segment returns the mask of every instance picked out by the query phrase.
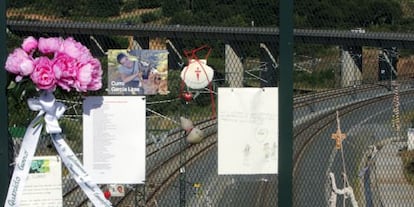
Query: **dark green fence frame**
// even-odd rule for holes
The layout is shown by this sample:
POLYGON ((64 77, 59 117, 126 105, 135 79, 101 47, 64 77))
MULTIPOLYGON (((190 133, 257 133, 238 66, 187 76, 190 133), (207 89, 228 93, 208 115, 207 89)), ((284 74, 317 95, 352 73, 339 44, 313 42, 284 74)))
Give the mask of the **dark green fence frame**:
POLYGON ((293 91, 293 26, 293 1, 280 1, 280 24, 279 47, 280 75, 279 79, 280 83, 279 88, 279 160, 278 191, 278 206, 292 206, 292 170, 293 166, 292 162, 293 150, 293 91))
POLYGON ((7 80, 6 71, 2 69, 5 62, 6 54, 6 1, 1 1, 0 6, 0 53, 0 65, 2 66, 0 70, 0 171, 2 176, 0 176, 0 186, 2 186, 0 189, 0 206, 4 203, 7 193, 7 188, 9 184, 9 168, 8 164, 9 160, 8 145, 9 147, 8 138, 8 129, 7 131, 8 124, 7 107, 6 86, 7 80))
MULTIPOLYGON (((278 195, 278 206, 292 206, 292 129, 293 85, 292 77, 293 57, 293 21, 292 17, 293 7, 293 1, 280 1, 280 16, 281 20, 279 41, 280 43, 279 51, 284 51, 280 53, 280 60, 281 76, 280 89, 280 96, 285 98, 279 100, 280 112, 280 122, 279 165, 284 167, 279 169, 279 184, 278 189, 280 189, 278 195)), ((0 70, 0 117, 1 121, 0 130, 0 160, 0 172, 4 175, 0 177, 0 203, 4 203, 7 193, 7 187, 9 183, 9 155, 8 151, 9 141, 7 113, 7 98, 6 94, 7 78, 5 70, 0 70)), ((1 24, 0 22, 0 40, 2 44, 0 55, 0 65, 4 65, 6 57, 6 7, 6 1, 0 3, 1 24)), ((270 31, 270 35, 277 39, 277 36, 273 36, 272 31, 270 31)))

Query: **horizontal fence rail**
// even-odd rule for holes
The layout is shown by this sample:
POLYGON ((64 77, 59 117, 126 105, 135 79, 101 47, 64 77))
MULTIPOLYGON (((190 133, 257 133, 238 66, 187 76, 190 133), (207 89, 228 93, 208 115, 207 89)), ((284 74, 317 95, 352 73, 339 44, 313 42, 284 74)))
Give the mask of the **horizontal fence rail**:
MULTIPOLYGON (((71 34, 108 35, 134 35, 154 37, 179 38, 192 38, 190 37, 236 41, 262 42, 277 43, 279 40, 279 29, 270 27, 225 27, 203 26, 167 25, 150 25, 142 24, 136 25, 104 23, 76 22, 54 22, 32 21, 25 21, 7 20, 7 27, 10 31, 20 33, 42 33, 71 34)), ((409 33, 370 32, 364 33, 358 33, 350 31, 332 30, 295 29, 293 33, 295 43, 318 44, 343 45, 351 45, 381 47, 396 47, 405 49, 414 48, 414 35, 409 33)))

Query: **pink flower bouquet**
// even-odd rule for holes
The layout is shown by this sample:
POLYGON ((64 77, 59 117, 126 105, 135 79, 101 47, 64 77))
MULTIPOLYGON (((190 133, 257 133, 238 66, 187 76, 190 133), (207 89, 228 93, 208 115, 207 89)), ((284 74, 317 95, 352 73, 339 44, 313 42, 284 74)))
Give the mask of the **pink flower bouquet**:
POLYGON ((53 93, 57 86, 69 92, 72 88, 80 92, 85 92, 89 90, 99 90, 102 86, 102 69, 99 60, 93 57, 88 49, 80 43, 70 37, 65 39, 58 37, 42 38, 27 37, 23 42, 20 48, 16 48, 7 58, 5 66, 6 70, 16 75, 15 82, 20 82, 26 77, 31 80, 39 91, 41 92, 39 98, 29 98, 28 101, 29 108, 33 111, 39 111, 36 117, 27 128, 22 142, 19 154, 16 159, 14 171, 10 183, 6 200, 4 207, 10 207, 19 206, 20 200, 30 168, 30 164, 35 153, 44 122, 46 126, 46 132, 50 134, 53 143, 63 162, 67 167, 72 176, 91 201, 94 206, 99 206, 112 207, 111 201, 106 200, 102 192, 97 184, 92 182, 90 177, 74 153, 63 139, 61 134, 62 130, 59 125, 58 120, 64 113, 66 109, 65 105, 56 101, 53 93))
POLYGON ((21 81, 24 77, 28 76, 39 90, 43 90, 54 91, 58 85, 63 89, 69 91, 73 88, 80 92, 84 92, 90 90, 99 90, 102 86, 102 69, 99 60, 92 56, 88 48, 75 40, 71 37, 64 39, 60 37, 55 37, 45 38, 41 37, 37 39, 31 36, 24 39, 21 48, 16 48, 7 58, 5 66, 6 70, 16 75, 16 82, 21 81))

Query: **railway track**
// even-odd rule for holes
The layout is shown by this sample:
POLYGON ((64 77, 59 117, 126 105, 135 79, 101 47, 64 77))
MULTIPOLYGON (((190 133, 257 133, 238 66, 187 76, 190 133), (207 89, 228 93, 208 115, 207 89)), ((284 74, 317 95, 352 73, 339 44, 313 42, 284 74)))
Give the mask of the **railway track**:
POLYGON ((331 90, 323 92, 318 93, 299 96, 294 98, 294 109, 300 108, 303 107, 312 107, 312 105, 325 102, 325 101, 344 96, 346 96, 359 93, 367 92, 378 89, 382 89, 385 87, 379 84, 369 84, 367 85, 361 85, 354 87, 348 87, 335 90, 331 90))
MULTIPOLYGON (((187 144, 185 140, 186 136, 183 132, 174 133, 175 137, 169 136, 171 137, 170 141, 160 148, 155 147, 154 143, 148 146, 148 153, 147 160, 152 158, 158 160, 147 169, 147 176, 146 185, 148 186, 146 190, 145 206, 156 206, 156 197, 162 193, 178 176, 182 168, 189 165, 193 162, 200 156, 201 156, 215 145, 217 141, 216 128, 216 120, 210 120, 198 124, 198 127, 203 130, 206 136, 202 142, 198 144, 187 144), (168 155, 159 156, 158 153, 162 151, 162 153, 169 152, 168 155)), ((128 199, 129 195, 126 195, 123 199, 116 203, 114 203, 114 206, 125 206, 124 204, 128 199)))
POLYGON ((256 201, 254 205, 256 207, 263 207, 272 206, 276 203, 276 197, 273 195, 272 194, 274 191, 274 189, 277 193, 277 189, 275 189, 277 185, 278 184, 274 182, 270 182, 267 180, 261 180, 258 185, 260 186, 256 189, 255 198, 256 201), (268 198, 274 198, 274 200, 270 199, 268 198))
MULTIPOLYGON (((347 96, 349 101, 361 99, 365 94, 367 97, 372 96, 372 92, 376 92, 380 94, 384 94, 391 91, 390 85, 390 81, 382 81, 374 83, 359 85, 337 89, 316 93, 312 93, 294 97, 294 104, 293 108, 296 110, 302 108, 309 108, 311 112, 318 110, 317 105, 326 105, 327 102, 330 103, 337 98, 342 98, 347 96)), ((413 87, 413 80, 408 78, 397 81, 401 88, 406 89, 413 87)))
MULTIPOLYGON (((297 161, 300 157, 305 148, 312 142, 312 138, 316 135, 323 129, 336 120, 336 111, 329 111, 314 118, 309 120, 305 123, 294 127, 293 134, 294 147, 293 158, 293 163, 297 164, 297 161)), ((338 109, 341 116, 356 110, 362 107, 394 97, 392 93, 364 100, 349 104, 338 109)), ((400 92, 400 97, 408 94, 414 93, 411 89, 407 91, 400 92)))
MULTIPOLYGON (((293 131, 293 140, 294 144, 293 151, 293 178, 299 178, 300 172, 296 169, 298 169, 301 163, 300 161, 305 153, 306 148, 313 145, 312 144, 322 131, 325 131, 327 127, 331 127, 332 123, 336 123, 336 111, 329 111, 319 116, 307 121, 306 123, 296 126, 293 131)), ((338 109, 340 116, 344 116, 352 113, 361 109, 377 103, 380 103, 385 101, 390 102, 393 98, 394 94, 385 94, 385 95, 372 98, 354 103, 349 104, 338 109)), ((400 97, 408 96, 412 96, 414 92, 413 90, 409 90, 400 92, 400 97)), ((304 189, 297 188, 293 190, 295 196, 301 196, 301 193, 304 193, 304 189)), ((299 183, 295 182, 301 182, 301 180, 306 178, 302 177, 301 178, 293 181, 293 186, 299 186, 299 183)), ((328 196, 329 192, 325 192, 328 196)), ((329 200, 327 196, 326 201, 329 200)))
MULTIPOLYGON (((146 157, 147 161, 147 178, 142 192, 137 192, 138 188, 134 187, 127 187, 125 193, 125 197, 115 197, 109 198, 114 206, 154 206, 156 202, 155 203, 156 196, 161 194, 165 189, 179 174, 181 168, 189 165, 215 145, 217 141, 216 126, 216 120, 208 120, 195 124, 199 129, 203 130, 205 137, 201 143, 192 145, 185 142, 186 135, 184 131, 180 129, 176 129, 169 133, 162 144, 151 142, 147 143, 147 153, 146 157), (182 153, 186 155, 183 161, 182 153), (136 197, 140 195, 140 199, 136 197)), ((88 200, 86 196, 79 187, 72 179, 68 178, 65 184, 70 187, 63 193, 63 198, 65 206, 88 207, 88 200)), ((105 185, 100 185, 102 190, 105 190, 105 185)))
MULTIPOLYGON (((373 96, 355 101, 341 106, 339 100, 343 97, 348 97, 353 94, 371 93, 378 90, 385 89, 383 84, 376 84, 374 85, 370 84, 368 85, 363 85, 356 87, 339 89, 325 92, 313 95, 309 95, 304 97, 298 97, 294 99, 294 104, 293 109, 297 111, 308 107, 313 104, 326 102, 330 100, 335 105, 339 106, 340 115, 344 115, 367 105, 387 99, 395 95, 387 89, 388 93, 384 93, 377 96, 373 96)), ((293 151, 293 163, 296 165, 299 158, 306 147, 312 142, 312 138, 331 123, 336 120, 336 110, 329 110, 315 116, 300 124, 294 126, 293 133, 294 150, 293 151)), ((400 95, 410 94, 414 92, 412 89, 400 91, 400 95)), ((412 86, 412 80, 405 80, 398 83, 412 86)), ((309 115, 308 111, 303 110, 303 116, 307 116, 309 115)), ((298 116, 293 118, 299 119, 302 117, 298 116)))
MULTIPOLYGON (((178 177, 183 166, 188 166, 198 158, 215 146, 217 141, 216 126, 216 120, 208 120, 197 124, 206 134, 206 138, 200 144, 192 145, 185 143, 185 133, 180 129, 174 130, 169 134, 162 144, 151 142, 147 143, 147 179, 143 188, 142 192, 137 192, 137 188, 128 188, 124 197, 110 199, 114 206, 157 206, 156 198, 178 177), (183 161, 182 153, 186 155, 183 161), (130 204, 134 201, 134 205, 130 204)), ((335 111, 330 111, 309 120, 303 124, 295 126, 293 132, 294 150, 293 159, 294 167, 293 172, 295 176, 296 165, 306 147, 312 143, 312 139, 321 130, 326 127, 336 119, 335 111)), ((308 107, 313 104, 320 103, 334 99, 360 93, 369 93, 370 91, 384 89, 383 85, 367 85, 354 88, 348 88, 317 94, 309 95, 302 97, 298 97, 294 99, 294 110, 308 107)), ((87 199, 75 184, 71 189, 64 192, 64 202, 70 206, 87 206, 87 199), (81 200, 81 202, 74 202, 77 200, 81 200)), ((350 104, 340 109, 340 114, 343 115, 364 106, 389 98, 392 94, 382 96, 350 104)), ((265 205, 267 199, 263 199, 269 187, 267 182, 261 182, 258 187, 257 202, 258 206, 265 205)), ((406 92, 401 92, 401 96, 410 91, 406 92)))

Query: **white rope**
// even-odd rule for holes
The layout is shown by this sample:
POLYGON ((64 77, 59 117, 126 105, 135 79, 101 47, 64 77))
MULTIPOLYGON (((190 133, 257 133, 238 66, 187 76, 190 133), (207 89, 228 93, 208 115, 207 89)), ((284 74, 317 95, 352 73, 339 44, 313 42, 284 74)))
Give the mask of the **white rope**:
POLYGON ((148 108, 145 109, 148 111, 149 111, 154 114, 158 116, 168 120, 178 125, 179 125, 181 124, 176 121, 162 114, 148 108))
MULTIPOLYGON (((340 147, 343 171, 343 185, 344 183, 343 189, 337 189, 335 178, 333 173, 331 172, 329 173, 329 177, 331 182, 332 188, 331 195, 329 199, 329 206, 332 207, 336 207, 337 194, 338 195, 344 195, 343 204, 344 207, 346 206, 346 199, 350 197, 352 205, 354 207, 358 207, 358 204, 355 198, 355 196, 352 188, 349 183, 347 175, 345 158, 344 153, 345 155, 344 149, 341 142, 340 147)), ((338 110, 337 113, 337 132, 341 133, 339 114, 338 110)), ((342 142, 343 140, 340 141, 342 142)))

